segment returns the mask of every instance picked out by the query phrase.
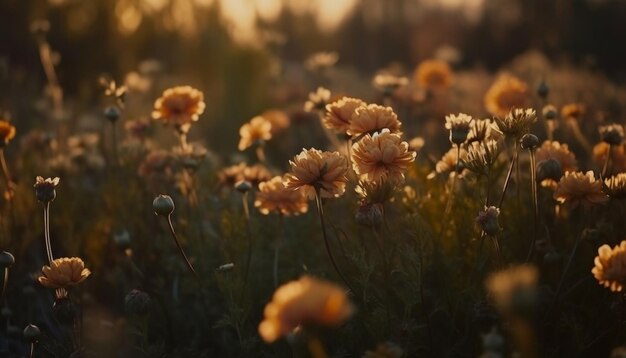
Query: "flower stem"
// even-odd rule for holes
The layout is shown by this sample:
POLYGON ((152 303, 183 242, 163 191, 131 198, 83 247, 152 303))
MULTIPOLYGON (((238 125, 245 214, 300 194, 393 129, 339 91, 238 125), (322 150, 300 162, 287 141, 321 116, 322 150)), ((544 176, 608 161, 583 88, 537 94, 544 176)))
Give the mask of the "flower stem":
POLYGON ((243 294, 246 288, 248 280, 252 257, 252 229, 251 224, 250 213, 248 203, 248 192, 244 192, 242 196, 242 203, 246 222, 247 240, 248 241, 247 254, 243 285, 241 293, 241 298, 243 298, 243 294))
POLYGON ((256 146, 256 152, 257 158, 261 164, 266 162, 266 158, 263 145, 261 144, 260 144, 256 146))
POLYGON ((9 270, 8 267, 5 267, 4 270, 3 281, 2 286, 2 290, 0 293, 0 302, 4 302, 4 298, 8 281, 9 270))
POLYGON ((342 280, 346 285, 352 292, 356 292, 349 283, 339 268, 336 262, 329 244, 329 242, 326 231, 323 209, 320 194, 320 190, 316 188, 316 193, 315 197, 318 214, 320 220, 324 241, 326 250, 330 260, 335 270, 342 280))
POLYGON ((534 250, 537 238, 538 224, 538 207, 537 190, 536 167, 536 161, 535 150, 531 148, 530 152, 530 156, 531 164, 530 162, 531 170, 531 191, 533 203, 533 235, 530 248, 526 260, 527 263, 532 257, 534 250))
POLYGON ((497 235, 493 235, 491 236, 490 236, 492 240, 496 254, 498 265, 500 267, 502 267, 504 262, 502 256, 501 249, 497 235))
POLYGON ((117 133, 116 122, 118 121, 111 121, 112 134, 113 158, 114 166, 118 166, 119 164, 119 158, 117 140, 117 133))
POLYGON ((193 266, 187 257, 178 239, 174 229, 173 226, 171 219, 171 214, 167 216, 167 219, 170 231, 175 242, 187 266, 192 274, 197 278, 199 278, 193 266))
POLYGON ((307 345, 312 358, 327 358, 328 356, 325 351, 323 346, 318 338, 314 336, 309 336, 307 341, 307 345))
POLYGON ((32 358, 33 356, 35 343, 33 342, 31 342, 30 347, 29 353, 29 357, 32 358))
POLYGON ((600 178, 602 181, 604 177, 605 177, 608 170, 610 160, 612 152, 612 144, 609 144, 608 149, 607 156, 606 156, 602 170, 600 174, 600 178))
POLYGON ((274 287, 276 288, 278 285, 278 267, 280 248, 282 244, 284 237, 284 223, 283 214, 279 212, 279 220, 278 229, 279 231, 277 240, 275 244, 274 254, 273 271, 274 287))
POLYGON ((50 204, 49 202, 45 204, 44 209, 44 233, 46 249, 48 260, 50 264, 51 266, 53 261, 53 259, 54 261, 51 246, 50 229, 49 231, 50 221, 49 214, 50 208, 50 204))
POLYGON ((4 178, 7 186, 7 190, 9 193, 11 198, 12 198, 13 190, 13 183, 11 179, 11 175, 7 164, 6 161, 4 153, 4 149, 0 149, 0 162, 4 178))
POLYGON ((506 192, 507 189, 509 184, 512 172, 516 162, 518 159, 519 151, 516 144, 516 148, 512 159, 510 165, 505 181, 502 191, 502 193, 498 204, 498 208, 502 208, 502 206, 506 192))

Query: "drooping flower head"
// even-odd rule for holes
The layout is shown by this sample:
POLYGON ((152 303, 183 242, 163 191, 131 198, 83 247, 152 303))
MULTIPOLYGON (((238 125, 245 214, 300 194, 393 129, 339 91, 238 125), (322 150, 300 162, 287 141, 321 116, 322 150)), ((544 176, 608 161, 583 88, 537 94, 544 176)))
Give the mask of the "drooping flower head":
POLYGON ((594 266, 591 272, 599 283, 600 284, 614 292, 621 292, 626 284, 626 240, 613 248, 608 245, 602 245, 598 250, 598 255, 594 260, 594 266))
POLYGON ((305 149, 290 161, 291 171, 285 177, 285 188, 302 190, 309 199, 315 198, 317 189, 322 197, 336 197, 340 196, 344 193, 346 184, 348 180, 347 175, 349 169, 347 159, 338 152, 321 151, 317 149, 305 149))
POLYGON ((355 171, 363 180, 381 183, 379 182, 401 183, 404 179, 405 173, 411 164, 415 159, 416 153, 409 150, 409 146, 407 142, 403 142, 399 134, 393 133, 384 128, 381 132, 370 135, 368 134, 352 146, 352 163, 355 171))
POLYGON ((450 66, 446 62, 439 60, 424 60, 418 66, 415 75, 416 81, 424 88, 430 90, 442 90, 448 88, 452 83, 453 78, 450 66))
POLYGON ((239 131, 240 135, 240 141, 238 147, 239 150, 242 151, 262 141, 269 141, 272 137, 272 124, 265 118, 261 116, 256 116, 247 123, 242 126, 239 131))
POLYGON ((326 113, 323 120, 325 126, 330 129, 333 129, 341 133, 345 133, 349 128, 352 116, 357 108, 367 105, 366 103, 359 99, 347 97, 344 97, 330 104, 326 105, 326 113))
POLYGON ((5 146, 15 137, 16 131, 15 127, 5 120, 0 120, 0 148, 4 147, 5 146))
POLYGON ((287 216, 298 215, 308 212, 308 199, 301 191, 286 188, 283 183, 283 177, 277 175, 271 179, 260 183, 256 196, 254 204, 262 214, 267 215, 274 212, 287 216))
POLYGON ((596 180, 593 171, 589 171, 585 173, 581 172, 566 172, 557 185, 554 194, 554 199, 561 203, 568 203, 573 208, 582 205, 586 207, 599 204, 605 204, 609 199, 602 189, 602 181, 596 180))
POLYGON ((38 282, 43 286, 49 288, 58 289, 60 288, 67 289, 77 285, 84 281, 91 273, 89 269, 85 268, 83 260, 77 257, 72 257, 70 258, 64 257, 53 260, 50 266, 45 265, 42 269, 42 276, 38 277, 38 282))
POLYGON ((198 120, 200 115, 204 112, 205 108, 204 96, 202 92, 189 86, 180 86, 166 89, 160 98, 155 101, 152 115, 153 119, 158 120, 173 126, 178 130, 184 133, 188 131, 192 123, 198 120))
POLYGON ((380 131, 386 128, 392 133, 400 133, 401 123, 391 107, 386 107, 374 104, 368 104, 370 105, 357 107, 352 116, 347 132, 348 135, 355 137, 367 134, 372 134, 380 131))
POLYGON ((502 75, 495 81, 486 93, 484 98, 485 106, 488 112, 497 117, 504 117, 514 108, 522 108, 526 105, 528 98, 528 88, 527 84, 516 77, 509 75, 502 75))
POLYGON ((332 283, 324 281, 308 276, 304 276, 297 280, 289 282, 279 287, 275 292, 271 300, 264 309, 264 318, 258 327, 259 333, 265 342, 271 343, 292 332, 299 326, 315 325, 334 326, 340 325, 350 317, 354 310, 353 306, 349 301, 344 289, 332 283))
POLYGON ((465 142, 467 138, 470 131, 471 125, 473 121, 472 117, 463 113, 459 113, 458 115, 450 114, 445 117, 446 122, 444 127, 449 130, 450 134, 449 138, 452 144, 460 145, 465 142))

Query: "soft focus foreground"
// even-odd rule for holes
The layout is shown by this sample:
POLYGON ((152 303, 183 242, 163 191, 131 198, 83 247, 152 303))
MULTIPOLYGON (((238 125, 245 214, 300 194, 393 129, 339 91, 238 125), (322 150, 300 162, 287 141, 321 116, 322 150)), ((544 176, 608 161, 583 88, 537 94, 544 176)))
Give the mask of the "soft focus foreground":
POLYGON ((625 5, 613 0, 567 2, 471 0, 355 1, 206 0, 5 1, 0 9, 0 170, 0 264, 1 276, 0 357, 393 357, 624 356, 626 351, 626 147, 624 136, 626 109, 624 34, 625 5), (566 29, 587 28, 591 34, 566 29), (616 44, 608 50, 599 42, 616 44))

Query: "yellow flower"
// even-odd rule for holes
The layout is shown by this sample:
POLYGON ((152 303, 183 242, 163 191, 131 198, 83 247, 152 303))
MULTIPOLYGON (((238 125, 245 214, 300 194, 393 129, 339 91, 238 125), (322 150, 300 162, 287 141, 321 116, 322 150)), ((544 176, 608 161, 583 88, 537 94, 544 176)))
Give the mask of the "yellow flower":
POLYGON ((409 146, 407 142, 403 142, 399 134, 391 133, 388 129, 384 129, 379 133, 372 135, 367 135, 358 142, 354 144, 352 148, 353 152, 352 159, 354 171, 364 180, 378 183, 382 182, 401 183, 404 179, 405 173, 411 164, 415 159, 416 153, 409 150, 409 146))
POLYGON ((0 147, 2 147, 6 145, 15 137, 16 131, 15 127, 14 126, 10 124, 10 122, 4 120, 0 120, 0 147))
POLYGON ((315 198, 316 192, 318 188, 322 197, 338 197, 344 193, 347 181, 348 165, 347 159, 337 152, 322 151, 313 148, 304 150, 290 161, 291 172, 285 175, 285 187, 293 189, 301 189, 309 199, 315 198))
POLYGON ((602 181, 596 180, 592 171, 586 173, 578 172, 566 172, 557 185, 553 197, 561 203, 569 203, 573 209, 581 204, 585 207, 597 204, 604 204, 608 199, 607 195, 602 190, 602 181))
POLYGON ((247 123, 242 126, 239 131, 241 138, 238 147, 239 150, 242 151, 262 141, 269 141, 272 137, 272 132, 271 134, 272 124, 265 118, 260 116, 256 116, 247 123))
POLYGON ((271 123, 271 132, 272 136, 276 135, 277 133, 281 132, 289 127, 291 121, 289 117, 284 111, 276 109, 272 109, 262 112, 261 116, 271 123))
POLYGON ((527 264, 516 266, 494 273, 487 279, 485 284, 491 298, 492 298, 498 309, 505 312, 515 303, 513 299, 517 294, 524 292, 531 292, 536 286, 539 274, 537 268, 527 264))
POLYGON ((622 241, 619 246, 615 246, 612 250, 609 245, 602 245, 598 250, 598 254, 594 261, 595 266, 591 271, 600 284, 614 292, 621 292, 626 282, 626 241, 622 241))
MULTIPOLYGON (((457 163, 458 149, 456 148, 452 148, 444 154, 440 160, 436 163, 435 168, 435 172, 429 174, 428 179, 435 177, 435 173, 440 174, 449 173, 455 171, 457 163)), ((467 151, 461 147, 460 152, 460 161, 462 162, 466 159, 467 155, 467 151)))
POLYGON ((563 106, 561 110, 561 114, 562 118, 567 119, 578 119, 581 117, 585 110, 585 106, 583 104, 577 103, 571 103, 563 106))
POLYGON ((83 260, 77 257, 73 257, 69 258, 66 257, 53 260, 50 266, 43 266, 42 271, 43 275, 38 278, 39 283, 44 287, 56 289, 61 288, 66 289, 79 284, 85 280, 91 273, 87 268, 85 268, 83 260))
POLYGON ((386 128, 393 133, 400 133, 401 123, 391 107, 385 107, 371 103, 370 105, 358 107, 354 112, 347 130, 347 134, 354 137, 370 133, 371 134, 382 130, 386 128))
POLYGON ((415 76, 418 83, 423 87, 430 90, 447 89, 452 83, 453 78, 451 69, 446 62, 438 60, 426 60, 421 62, 417 68, 415 76))
POLYGON ((275 292, 271 300, 264 309, 264 319, 260 324, 258 328, 259 333, 263 340, 270 343, 292 332, 299 326, 312 324, 330 326, 338 326, 350 317, 354 310, 352 305, 349 301, 344 289, 332 283, 324 281, 308 276, 303 276, 298 280, 289 282, 279 287, 275 292))
POLYGON ((506 74, 499 77, 492 85, 486 93, 484 99, 485 107, 489 113, 495 116, 504 117, 514 108, 520 108, 525 107, 527 100, 527 94, 528 88, 527 84, 516 77, 506 74))
POLYGON ((272 212, 276 212, 286 216, 297 215, 308 212, 308 200, 301 191, 297 190, 287 189, 284 185, 282 176, 276 176, 268 181, 260 182, 259 189, 256 193, 256 198, 254 204, 262 214, 267 215, 272 212))
POLYGON ((347 131, 350 125, 351 119, 356 109, 362 106, 366 106, 366 103, 359 99, 346 97, 344 97, 326 106, 326 113, 323 120, 325 126, 330 129, 333 129, 344 134, 347 131))
MULTIPOLYGON (((611 145, 611 155, 609 169, 607 174, 612 174, 626 171, 626 145, 622 144, 623 145, 611 145)), ((595 163, 601 168, 602 168, 606 159, 609 149, 609 144, 605 142, 601 142, 594 146, 593 151, 593 158, 595 163)))
POLYGON ((187 132, 192 122, 197 121, 200 115, 204 112, 205 106, 204 97, 202 92, 189 86, 179 86, 165 90, 160 98, 155 101, 152 116, 154 119, 159 120, 167 124, 171 124, 181 132, 187 132))
POLYGON ((605 179, 604 180, 604 189, 610 198, 619 199, 626 198, 626 173, 620 173, 616 175, 605 179))

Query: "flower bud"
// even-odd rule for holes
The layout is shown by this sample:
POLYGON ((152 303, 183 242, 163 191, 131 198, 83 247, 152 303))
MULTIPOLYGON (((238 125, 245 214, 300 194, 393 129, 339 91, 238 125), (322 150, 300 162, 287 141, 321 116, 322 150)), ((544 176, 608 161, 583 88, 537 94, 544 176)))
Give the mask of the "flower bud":
POLYGON ((23 337, 28 341, 32 343, 37 341, 41 334, 41 332, 39 328, 35 325, 31 324, 28 324, 23 331, 23 337))
POLYGON ((483 347, 484 350, 490 352, 500 352, 504 349, 505 343, 504 339, 496 327, 493 327, 490 332, 482 337, 483 347))
POLYGON ((612 125, 603 126, 599 128, 600 136, 602 141, 610 145, 621 145, 624 140, 624 129, 621 125, 617 124, 610 124, 612 125))
POLYGON ((555 106, 550 104, 547 105, 542 108, 542 113, 545 119, 548 120, 552 120, 556 119, 558 112, 555 106))
POLYGON ((113 240, 117 248, 118 248, 123 251, 129 248, 130 248, 131 243, 130 234, 125 230, 122 231, 114 234, 113 236, 113 240))
POLYGON ((174 211, 175 207, 174 203, 171 197, 167 195, 160 194, 154 199, 153 204, 153 210, 157 215, 168 216, 174 211))
POLYGON ((497 235, 500 229, 498 218, 500 211, 497 207, 492 206, 484 208, 486 209, 480 212, 475 220, 479 225, 486 235, 491 236, 497 235))
POLYGON ((241 180, 240 180, 234 186, 236 190, 243 194, 244 193, 245 193, 252 189, 252 185, 249 181, 241 180))
POLYGON ((149 311, 151 303, 151 298, 147 293, 136 289, 134 289, 125 296, 125 310, 129 315, 138 316, 145 316, 149 311))
POLYGON ((6 251, 2 251, 1 253, 0 251, 0 268, 9 268, 15 263, 15 259, 13 255, 10 253, 6 251))
POLYGON ((537 164, 537 181, 541 183, 543 181, 548 179, 553 181, 558 182, 563 175, 563 171, 561 165, 557 160, 553 159, 548 159, 537 164))
POLYGON ((523 136, 520 141, 521 148, 527 150, 525 149, 533 150, 538 146, 539 142, 539 140, 537 136, 533 134, 528 133, 523 136))
POLYGON ((104 110, 104 114, 105 118, 112 122, 116 122, 119 119, 120 115, 120 111, 118 107, 114 106, 109 106, 104 110))
POLYGON ((36 176, 36 183, 34 184, 35 192, 37 200, 45 204, 52 202, 56 197, 56 192, 55 187, 59 184, 60 180, 58 177, 45 179, 40 176, 36 176))
POLYGON ((539 96, 540 97, 545 100, 549 94, 550 89, 546 82, 544 81, 542 81, 537 88, 537 93, 539 96))

